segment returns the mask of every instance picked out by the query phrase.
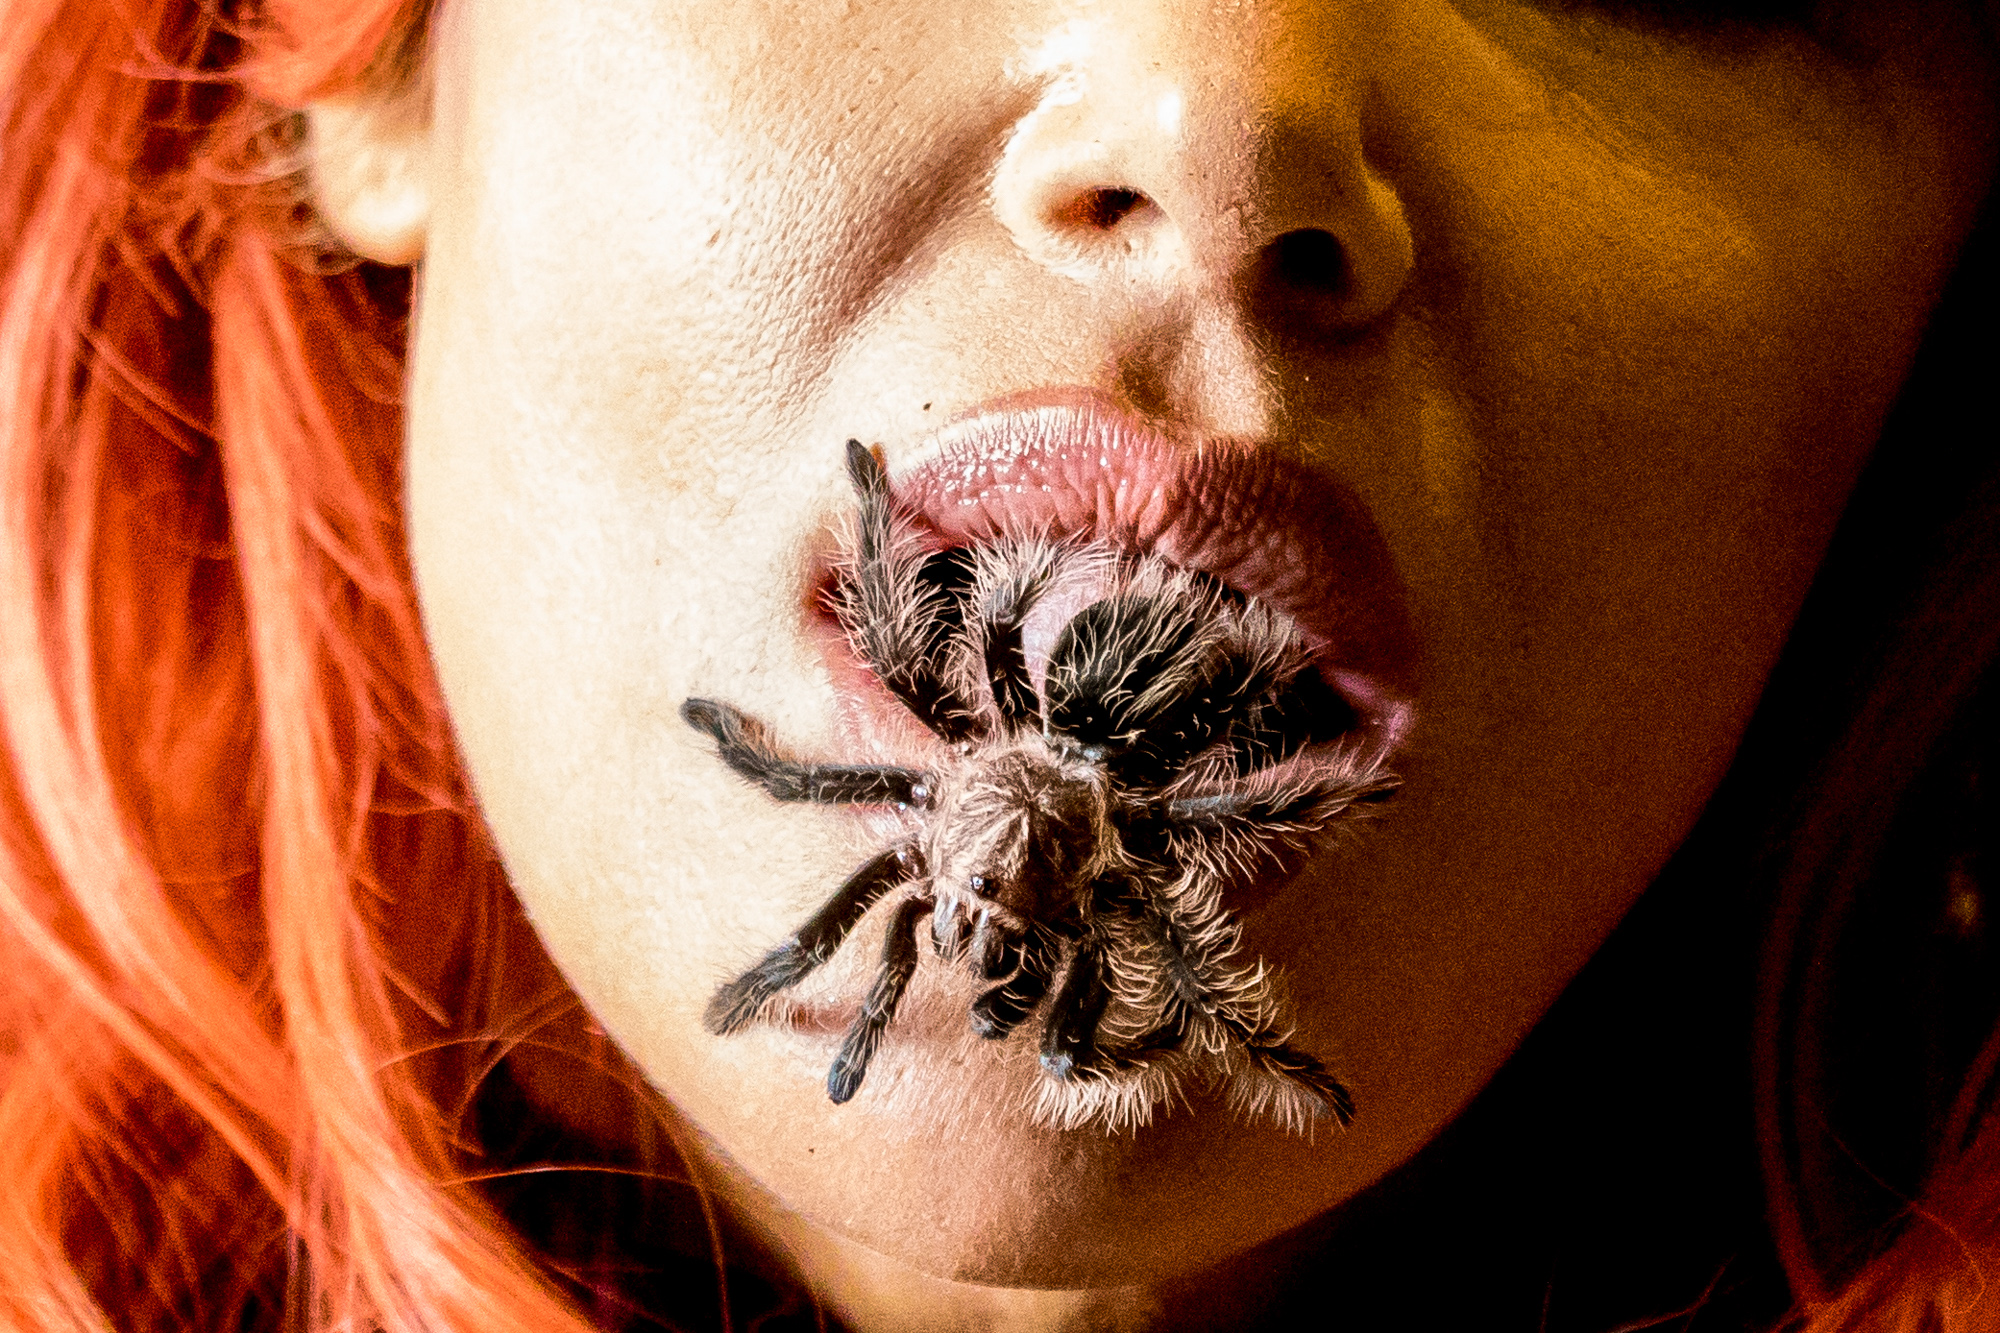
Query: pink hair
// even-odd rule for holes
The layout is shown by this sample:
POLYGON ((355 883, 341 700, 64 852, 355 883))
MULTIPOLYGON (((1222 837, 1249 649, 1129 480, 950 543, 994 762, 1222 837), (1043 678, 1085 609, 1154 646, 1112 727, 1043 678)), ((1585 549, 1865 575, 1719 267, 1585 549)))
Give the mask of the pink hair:
MULTIPOLYGON (((416 613, 398 506, 406 274, 359 265, 322 272, 296 171, 299 105, 312 96, 404 78, 427 17, 427 0, 268 0, 239 26, 184 0, 9 0, 0 36, 0 438, 0 969, 0 1322, 25 1331, 234 1327, 275 1305, 296 1329, 582 1330, 589 1326, 472 1184, 477 1150, 459 1135, 460 1106, 502 1033, 562 992, 531 945, 470 807, 416 613)), ((1961 1331, 2000 1326, 2000 1121, 1985 1115, 1894 1247, 1841 1293, 1824 1293, 1799 1266, 1803 1328, 1961 1331)))

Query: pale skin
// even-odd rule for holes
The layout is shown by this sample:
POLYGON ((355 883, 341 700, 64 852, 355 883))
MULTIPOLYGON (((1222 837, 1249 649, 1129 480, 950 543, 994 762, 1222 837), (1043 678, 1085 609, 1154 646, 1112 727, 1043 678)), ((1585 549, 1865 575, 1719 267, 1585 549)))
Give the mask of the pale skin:
MULTIPOLYGON (((1413 1154, 1477 1092, 1657 873, 1725 769, 1990 177, 1992 69, 1969 9, 1920 1, 1822 17, 1847 59, 1797 26, 1679 31, 1497 0, 842 2, 468 0, 445 8, 427 91, 316 107, 321 210, 357 252, 421 266, 409 405, 409 525, 426 623, 468 765, 514 883, 551 954, 599 1021, 717 1149, 718 1176, 854 1324, 886 1328, 960 1284, 967 1327, 1062 1323, 1095 1298, 989 1288, 1126 1289, 1209 1265, 1330 1208, 1413 1154), (855 1102, 831 1106, 821 1081, 834 1036, 758 1030, 716 1039, 698 1021, 707 994, 793 928, 880 840, 840 810, 776 805, 731 777, 675 713, 689 694, 723 694, 810 755, 838 754, 839 689, 805 623, 807 557, 846 504, 839 441, 879 443, 892 472, 921 462, 930 431, 981 402, 1056 385, 1094 389, 1153 417, 1270 442, 1354 490, 1391 553, 1413 639, 1403 793, 1376 829, 1327 852, 1244 917, 1250 945, 1288 971, 1303 1044, 1341 1071, 1362 1109, 1352 1129, 1298 1138, 1198 1103, 1132 1136, 1039 1130, 1009 1109, 1036 1065, 964 1035, 889 1041, 855 1102), (1339 241, 1349 280, 1305 328, 1282 322, 1247 279, 1274 238, 1309 228, 1339 241), (1149 204, 1110 232, 1070 227, 1061 204, 1084 185, 1128 189, 1149 204)), ((824 984, 855 985, 876 949, 867 929, 824 984)))

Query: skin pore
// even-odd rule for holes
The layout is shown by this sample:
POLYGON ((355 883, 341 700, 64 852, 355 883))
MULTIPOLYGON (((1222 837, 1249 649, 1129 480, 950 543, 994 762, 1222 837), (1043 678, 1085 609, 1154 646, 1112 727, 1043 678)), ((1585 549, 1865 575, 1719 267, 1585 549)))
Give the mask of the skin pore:
MULTIPOLYGON (((350 100, 316 113, 323 211, 357 251, 422 262, 409 403, 409 529, 428 630, 469 768, 513 881, 552 956, 599 1021, 711 1143, 725 1187, 868 1327, 935 1278, 995 1287, 1127 1287, 1206 1266, 1327 1210, 1413 1154, 1480 1088, 1654 877, 1726 766, 1989 178, 1990 70, 1972 12, 1923 0, 1758 27, 1500 0, 700 0, 688 3, 463 0, 438 19, 426 137, 413 147, 407 104, 350 100), (906 477, 946 423, 997 399, 1086 390, 1148 419, 1255 443, 1356 496, 1388 553, 1411 646, 1396 686, 1415 706, 1395 804, 1243 913, 1248 947, 1285 969, 1303 1045, 1340 1072, 1361 1105, 1353 1128, 1294 1137, 1198 1099, 1134 1134, 1039 1129, 1017 1110, 1038 1073, 1030 1042, 984 1043, 963 1032, 963 996, 928 968, 857 1098, 830 1105, 822 1081, 836 1035, 763 1028, 717 1039, 699 1024, 708 994, 793 929, 881 839, 848 811, 776 804, 730 775, 676 713, 690 694, 728 698, 801 754, 858 760, 811 608, 812 559, 849 503, 838 445, 857 435, 906 477), (1338 243, 1330 276, 1277 264, 1281 240, 1316 231, 1338 243), (1140 204, 1109 220, 1084 205, 1106 189, 1140 204)), ((814 993, 851 995, 873 969, 881 932, 865 924, 814 993)), ((1075 1305, 1022 1294, 1022 1319, 1075 1305)))

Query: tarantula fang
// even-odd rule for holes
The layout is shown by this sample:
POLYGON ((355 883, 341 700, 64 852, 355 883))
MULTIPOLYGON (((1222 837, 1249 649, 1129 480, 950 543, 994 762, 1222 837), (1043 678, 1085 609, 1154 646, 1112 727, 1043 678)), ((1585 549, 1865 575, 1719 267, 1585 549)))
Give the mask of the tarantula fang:
POLYGON ((1292 1045, 1268 965, 1241 959, 1241 927, 1224 902, 1225 890, 1394 791, 1381 759, 1339 742, 1354 715, 1314 668, 1297 631, 1283 616, 1199 573, 1085 544, 1018 536, 949 551, 927 550, 892 502, 885 472, 870 450, 849 440, 846 464, 859 504, 833 608, 859 660, 945 747, 931 767, 813 762, 787 754, 754 718, 717 699, 688 698, 680 710, 732 770, 780 801, 882 806, 899 814, 904 833, 858 868, 792 935, 711 997, 704 1024, 719 1036, 743 1028, 773 999, 829 960, 876 905, 894 899, 878 972, 828 1072, 827 1092, 836 1104, 854 1097, 919 965, 925 921, 933 952, 981 979, 968 1024, 981 1038, 1004 1039, 1040 1011, 1039 1059, 1051 1092, 1036 1113, 1065 1126, 1142 1124, 1188 1073, 1226 1081, 1239 1108, 1270 1111, 1295 1128, 1324 1115, 1345 1126, 1354 1114, 1349 1089, 1315 1057, 1292 1045), (1034 655, 1026 648, 1038 606, 1080 606, 1059 626, 1041 625, 1034 655))

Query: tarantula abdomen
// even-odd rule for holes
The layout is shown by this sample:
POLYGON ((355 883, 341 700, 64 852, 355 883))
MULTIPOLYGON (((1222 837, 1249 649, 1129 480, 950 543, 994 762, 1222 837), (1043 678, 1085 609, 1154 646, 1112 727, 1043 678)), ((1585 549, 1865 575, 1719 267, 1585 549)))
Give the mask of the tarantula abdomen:
POLYGON ((755 720, 719 700, 689 699, 681 711, 737 773, 779 800, 883 806, 900 811, 907 832, 856 870, 793 936, 717 991, 706 1013, 711 1031, 732 1032, 826 961, 879 901, 895 900, 880 967, 828 1073, 829 1096, 842 1103, 855 1094, 920 964, 920 932, 940 959, 968 969, 984 983, 967 1016, 972 1031, 998 1041, 1040 1014, 1039 1058, 1051 1089, 1036 1110, 1059 1124, 1142 1122, 1183 1075, 1223 1080, 1241 1105, 1273 1105, 1290 1122, 1352 1116, 1349 1092, 1315 1057, 1291 1045, 1266 964, 1242 959, 1240 927, 1226 900, 1237 886, 1394 789, 1379 757, 1341 740, 1355 719, 1285 618, 1205 577, 1147 557, 1024 537, 944 553, 926 550, 894 509, 880 464, 853 441, 847 459, 859 501, 848 563, 833 600, 851 645, 885 688, 944 742, 923 766, 805 762, 780 750, 755 720))

